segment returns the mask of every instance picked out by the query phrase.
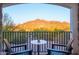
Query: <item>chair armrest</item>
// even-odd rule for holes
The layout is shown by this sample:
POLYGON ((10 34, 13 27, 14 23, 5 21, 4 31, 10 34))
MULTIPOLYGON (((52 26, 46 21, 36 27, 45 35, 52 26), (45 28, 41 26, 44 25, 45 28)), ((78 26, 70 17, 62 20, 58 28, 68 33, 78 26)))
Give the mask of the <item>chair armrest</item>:
POLYGON ((27 48, 27 44, 20 44, 22 45, 11 46, 11 48, 13 48, 24 47, 25 51, 27 48))
POLYGON ((8 55, 22 55, 23 53, 27 53, 27 55, 32 55, 32 50, 23 50, 25 51, 17 52, 11 53, 8 55))
POLYGON ((54 46, 59 46, 68 47, 66 45, 62 44, 51 44, 54 46))
POLYGON ((28 45, 26 44, 23 44, 19 45, 11 46, 11 48, 21 47, 25 46, 24 47, 28 45))
POLYGON ((52 54, 51 53, 51 52, 55 52, 64 53, 68 55, 71 54, 69 51, 63 51, 52 49, 48 48, 47 51, 48 51, 48 55, 52 54))

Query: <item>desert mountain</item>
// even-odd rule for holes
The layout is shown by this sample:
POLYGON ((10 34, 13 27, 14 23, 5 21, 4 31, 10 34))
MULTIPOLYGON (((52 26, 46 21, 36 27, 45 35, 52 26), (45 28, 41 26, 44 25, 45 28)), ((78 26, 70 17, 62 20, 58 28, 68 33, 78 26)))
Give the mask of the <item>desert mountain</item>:
POLYGON ((48 21, 41 19, 34 19, 36 20, 29 21, 22 24, 19 24, 15 26, 12 30, 15 31, 28 31, 41 30, 52 31, 57 30, 70 31, 70 24, 66 22, 52 21, 48 21))

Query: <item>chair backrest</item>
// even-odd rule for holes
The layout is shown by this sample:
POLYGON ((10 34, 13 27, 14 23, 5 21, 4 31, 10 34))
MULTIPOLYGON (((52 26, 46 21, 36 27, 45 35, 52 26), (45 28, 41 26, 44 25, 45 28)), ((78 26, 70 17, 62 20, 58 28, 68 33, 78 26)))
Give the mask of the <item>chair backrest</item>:
POLYGON ((68 51, 72 52, 73 47, 72 46, 72 42, 73 44, 74 40, 75 39, 71 38, 68 43, 67 45, 67 49, 68 51))
POLYGON ((3 39, 4 43, 6 47, 6 52, 10 53, 11 52, 12 52, 10 44, 7 39, 3 39))

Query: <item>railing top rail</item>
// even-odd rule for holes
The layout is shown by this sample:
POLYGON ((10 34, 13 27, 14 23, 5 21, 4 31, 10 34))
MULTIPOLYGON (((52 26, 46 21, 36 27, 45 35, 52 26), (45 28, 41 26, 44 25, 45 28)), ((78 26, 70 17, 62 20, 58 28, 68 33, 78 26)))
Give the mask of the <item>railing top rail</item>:
POLYGON ((72 31, 2 31, 5 32, 68 32, 72 33, 72 31))

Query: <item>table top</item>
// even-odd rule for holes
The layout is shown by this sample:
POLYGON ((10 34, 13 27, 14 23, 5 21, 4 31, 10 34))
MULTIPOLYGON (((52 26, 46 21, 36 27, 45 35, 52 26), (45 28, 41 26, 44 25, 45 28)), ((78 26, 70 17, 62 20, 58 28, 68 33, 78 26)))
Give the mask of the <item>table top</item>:
POLYGON ((46 44, 48 42, 45 40, 32 40, 31 43, 34 44, 38 45, 39 43, 39 45, 42 44, 46 44))

